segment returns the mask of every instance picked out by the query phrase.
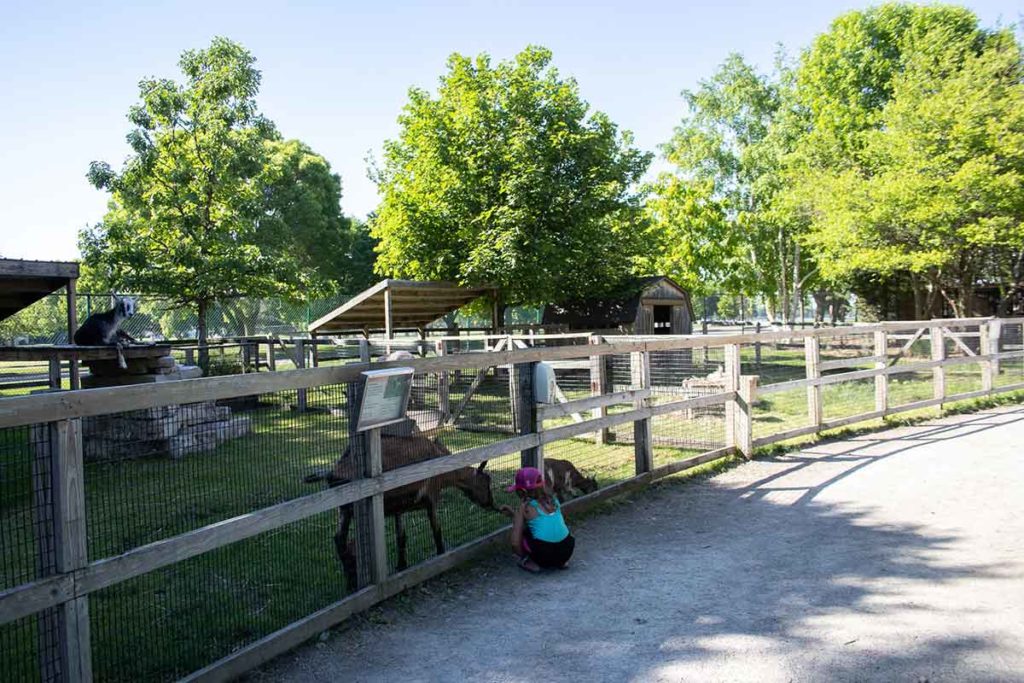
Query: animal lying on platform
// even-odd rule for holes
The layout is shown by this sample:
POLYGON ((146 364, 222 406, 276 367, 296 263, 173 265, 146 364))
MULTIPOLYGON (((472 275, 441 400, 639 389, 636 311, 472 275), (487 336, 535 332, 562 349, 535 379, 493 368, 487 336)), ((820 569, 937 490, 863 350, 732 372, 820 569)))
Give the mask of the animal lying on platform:
POLYGON ((545 482, 555 495, 563 500, 569 495, 575 496, 590 493, 597 490, 599 486, 595 477, 586 477, 568 460, 549 458, 544 458, 545 482))
MULTIPOLYGON (((491 489, 491 476, 483 470, 488 462, 484 461, 476 468, 466 467, 398 487, 385 493, 383 498, 385 515, 393 518, 398 549, 397 569, 402 570, 408 567, 406 549, 407 539, 402 520, 403 513, 421 509, 427 513, 437 553, 443 554, 445 549, 437 513, 442 491, 447 488, 457 488, 472 502, 486 510, 496 510, 491 489)), ((419 435, 407 436, 381 435, 382 471, 390 471, 404 466, 450 455, 450 451, 440 443, 419 435)), ((351 590, 357 586, 353 545, 348 540, 353 512, 352 504, 340 506, 338 527, 334 538, 336 551, 351 590)), ((306 482, 326 481, 331 488, 359 478, 359 464, 351 455, 351 448, 347 449, 331 470, 310 475, 305 478, 306 482)))
POLYGON ((123 353, 123 347, 131 342, 137 342, 133 337, 120 328, 121 323, 134 314, 136 307, 135 299, 115 297, 114 307, 109 311, 95 313, 89 316, 74 334, 73 340, 76 345, 85 346, 115 346, 117 350, 118 362, 121 369, 126 369, 127 365, 123 353))

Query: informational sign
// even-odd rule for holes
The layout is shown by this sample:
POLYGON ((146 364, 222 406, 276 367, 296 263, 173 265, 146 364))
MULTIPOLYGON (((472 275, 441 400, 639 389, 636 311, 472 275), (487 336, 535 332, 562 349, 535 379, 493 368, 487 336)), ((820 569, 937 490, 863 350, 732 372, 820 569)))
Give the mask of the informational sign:
POLYGON ((412 386, 413 368, 401 367, 366 371, 361 373, 365 379, 365 384, 356 431, 362 431, 402 421, 405 417, 412 386))

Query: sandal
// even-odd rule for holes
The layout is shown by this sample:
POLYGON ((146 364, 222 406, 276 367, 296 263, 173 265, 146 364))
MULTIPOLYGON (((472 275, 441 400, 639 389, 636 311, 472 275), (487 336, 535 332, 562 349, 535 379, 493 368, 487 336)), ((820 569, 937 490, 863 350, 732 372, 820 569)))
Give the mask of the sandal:
POLYGON ((529 556, 523 556, 518 560, 517 566, 522 569, 531 573, 540 573, 541 569, 529 556))

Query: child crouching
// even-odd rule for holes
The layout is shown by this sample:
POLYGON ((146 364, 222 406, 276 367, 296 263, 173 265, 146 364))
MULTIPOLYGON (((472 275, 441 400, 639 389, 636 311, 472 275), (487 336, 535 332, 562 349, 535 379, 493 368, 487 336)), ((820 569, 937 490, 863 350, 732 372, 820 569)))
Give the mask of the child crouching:
POLYGON ((566 568, 574 550, 575 541, 566 524, 558 499, 546 489, 542 472, 535 468, 528 467, 519 469, 515 476, 515 484, 505 490, 518 493, 521 503, 516 511, 508 506, 502 506, 502 512, 513 517, 511 543, 519 559, 518 565, 525 570, 536 573, 543 568, 566 568))

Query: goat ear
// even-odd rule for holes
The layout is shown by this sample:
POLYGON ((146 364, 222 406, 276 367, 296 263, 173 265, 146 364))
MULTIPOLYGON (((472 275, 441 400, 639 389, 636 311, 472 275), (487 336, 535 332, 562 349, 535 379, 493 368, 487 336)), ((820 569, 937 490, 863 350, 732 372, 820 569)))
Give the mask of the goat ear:
POLYGON ((479 465, 477 469, 477 472, 483 472, 488 462, 489 461, 484 461, 479 464, 479 465))

